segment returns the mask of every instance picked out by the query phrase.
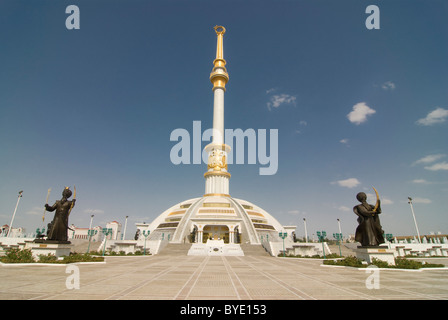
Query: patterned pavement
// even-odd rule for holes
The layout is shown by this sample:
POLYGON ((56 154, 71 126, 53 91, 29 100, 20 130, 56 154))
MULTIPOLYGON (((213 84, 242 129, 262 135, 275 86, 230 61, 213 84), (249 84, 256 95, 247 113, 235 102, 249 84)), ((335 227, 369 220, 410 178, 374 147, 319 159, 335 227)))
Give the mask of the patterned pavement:
POLYGON ((189 256, 138 256, 136 257, 107 257, 105 263, 89 264, 78 264, 74 267, 63 265, 4 265, 0 266, 0 299, 29 300, 194 300, 448 300, 448 270, 405 271, 376 269, 360 270, 353 268, 322 266, 320 260, 265 257, 256 256, 230 257, 211 256, 207 257, 189 256))

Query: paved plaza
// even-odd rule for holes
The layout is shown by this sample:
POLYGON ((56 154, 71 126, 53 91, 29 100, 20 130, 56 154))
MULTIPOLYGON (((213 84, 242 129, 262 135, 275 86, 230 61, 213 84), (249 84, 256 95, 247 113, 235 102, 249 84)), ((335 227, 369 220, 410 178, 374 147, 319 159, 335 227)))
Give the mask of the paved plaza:
POLYGON ((282 258, 254 256, 233 257, 209 256, 157 256, 106 257, 106 263, 88 264, 76 264, 79 272, 79 289, 70 288, 71 279, 76 273, 65 265, 0 265, 0 299, 29 300, 75 300, 79 299, 100 300, 227 300, 395 300, 448 300, 448 270, 401 271, 397 270, 376 270, 376 274, 354 268, 321 266, 323 260, 282 258), (374 275, 380 289, 370 288, 365 282, 371 283, 374 275))

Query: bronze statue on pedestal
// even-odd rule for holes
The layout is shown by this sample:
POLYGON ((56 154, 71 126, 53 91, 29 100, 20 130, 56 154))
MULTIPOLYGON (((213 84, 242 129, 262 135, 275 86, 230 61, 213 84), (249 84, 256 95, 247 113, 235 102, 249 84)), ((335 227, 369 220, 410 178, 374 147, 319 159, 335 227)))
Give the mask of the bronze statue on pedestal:
MULTIPOLYGON (((62 199, 55 202, 53 206, 45 204, 45 209, 50 212, 56 211, 52 222, 48 225, 47 240, 53 241, 66 242, 68 241, 68 237, 67 232, 69 230, 68 223, 68 219, 71 211, 75 204, 76 199, 68 200, 72 195, 72 191, 67 187, 62 191, 62 199)), ((76 194, 76 187, 75 189, 75 196, 76 194)))
POLYGON ((355 236, 355 241, 360 242, 362 247, 371 247, 378 246, 385 242, 383 234, 384 232, 380 223, 379 215, 381 212, 380 201, 377 190, 374 188, 377 197, 377 201, 375 206, 371 205, 367 203, 367 195, 363 192, 358 193, 356 197, 361 204, 354 207, 353 209, 354 213, 358 216, 357 220, 359 224, 356 229, 355 236))

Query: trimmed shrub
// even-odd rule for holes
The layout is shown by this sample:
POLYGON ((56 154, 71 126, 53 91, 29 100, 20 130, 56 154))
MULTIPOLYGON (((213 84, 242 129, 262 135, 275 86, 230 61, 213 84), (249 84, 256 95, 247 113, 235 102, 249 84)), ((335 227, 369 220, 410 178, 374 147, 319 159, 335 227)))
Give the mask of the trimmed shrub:
MULTIPOLYGON (((444 265, 440 264, 422 263, 418 261, 410 260, 398 256, 395 260, 395 265, 390 265, 386 262, 379 259, 373 258, 370 265, 374 265, 380 268, 387 268, 410 269, 415 269, 437 267, 444 267, 444 265)), ((354 267, 361 268, 367 267, 368 265, 362 262, 363 261, 353 256, 349 256, 344 259, 336 261, 330 260, 325 260, 323 263, 326 265, 334 265, 354 267)))
POLYGON ((35 262, 33 257, 32 254, 31 249, 25 249, 21 250, 17 248, 12 248, 7 251, 5 256, 1 258, 0 262, 7 263, 31 263, 35 262))
POLYGON ((104 257, 98 257, 96 256, 94 257, 89 254, 82 254, 74 253, 76 254, 71 254, 68 256, 64 256, 62 261, 60 262, 62 263, 66 263, 85 262, 100 262, 104 261, 104 257))
POLYGON ((37 260, 41 263, 54 263, 58 260, 56 256, 52 254, 47 254, 49 255, 39 255, 38 257, 39 259, 37 260))
POLYGON ((366 265, 361 262, 363 261, 353 256, 349 256, 343 259, 334 261, 335 260, 324 260, 323 264, 324 263, 326 265, 337 265, 342 266, 359 267, 366 267, 366 265))

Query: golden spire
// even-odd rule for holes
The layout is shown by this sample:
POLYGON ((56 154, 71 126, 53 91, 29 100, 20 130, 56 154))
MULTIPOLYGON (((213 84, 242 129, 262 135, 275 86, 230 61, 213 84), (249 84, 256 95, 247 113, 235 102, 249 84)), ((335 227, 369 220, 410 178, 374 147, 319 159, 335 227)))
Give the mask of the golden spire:
POLYGON ((215 26, 214 29, 217 35, 217 43, 216 58, 213 62, 214 66, 212 71, 210 75, 210 79, 213 85, 213 90, 217 88, 221 88, 225 90, 225 86, 229 79, 229 76, 225 67, 226 61, 224 60, 223 47, 223 36, 227 30, 222 26, 215 26))

